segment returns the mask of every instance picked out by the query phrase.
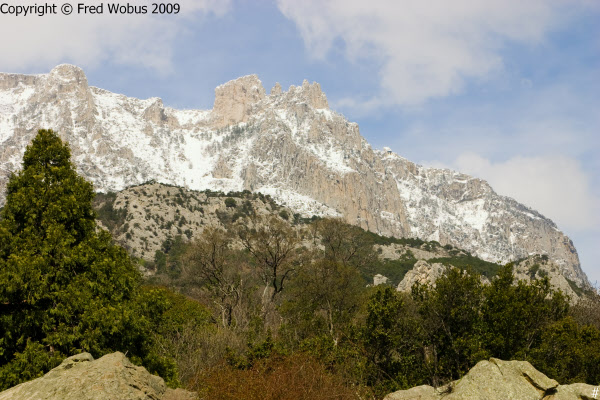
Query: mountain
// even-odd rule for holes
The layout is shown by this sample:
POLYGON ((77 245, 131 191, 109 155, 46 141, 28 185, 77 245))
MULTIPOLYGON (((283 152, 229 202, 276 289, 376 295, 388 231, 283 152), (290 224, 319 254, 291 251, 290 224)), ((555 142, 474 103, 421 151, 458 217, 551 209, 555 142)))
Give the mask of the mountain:
POLYGON ((278 83, 268 95, 257 76, 249 75, 216 87, 213 110, 178 110, 164 106, 159 98, 140 100, 89 86, 84 72, 76 66, 59 65, 46 75, 0 74, 0 202, 4 201, 6 183, 9 172, 18 169, 25 148, 39 128, 52 128, 70 143, 74 160, 81 174, 93 181, 98 191, 113 191, 152 180, 196 190, 249 191, 271 195, 276 201, 304 216, 341 216, 348 222, 382 235, 432 240, 462 248, 485 260, 506 262, 537 254, 545 255, 560 268, 563 275, 581 286, 589 285, 572 242, 551 220, 512 199, 495 193, 487 182, 455 171, 423 167, 386 150, 374 150, 360 134, 358 125, 329 109, 327 99, 317 83, 292 86, 285 92, 278 83))

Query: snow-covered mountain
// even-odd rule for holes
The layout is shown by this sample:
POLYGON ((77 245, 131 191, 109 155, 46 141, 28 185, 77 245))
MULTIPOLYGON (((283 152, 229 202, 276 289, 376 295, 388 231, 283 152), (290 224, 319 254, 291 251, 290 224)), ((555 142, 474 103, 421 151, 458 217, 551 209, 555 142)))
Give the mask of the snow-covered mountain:
POLYGON ((242 191, 247 190, 269 194, 277 201, 304 215, 341 216, 349 222, 384 235, 409 236, 452 244, 487 260, 504 262, 536 254, 545 254, 562 268, 562 274, 583 286, 588 284, 572 242, 551 220, 510 198, 498 195, 486 182, 454 171, 419 166, 387 150, 374 150, 359 133, 358 125, 329 109, 326 97, 318 84, 305 82, 284 92, 278 84, 267 95, 257 75, 246 76, 217 87, 213 110, 178 110, 165 107, 159 98, 140 100, 89 86, 83 70, 71 65, 60 65, 45 75, 0 74, 0 205, 3 201, 8 172, 18 169, 26 146, 40 128, 54 128, 71 146, 73 158, 81 174, 93 181, 97 190, 110 191, 152 180, 200 190, 242 191))

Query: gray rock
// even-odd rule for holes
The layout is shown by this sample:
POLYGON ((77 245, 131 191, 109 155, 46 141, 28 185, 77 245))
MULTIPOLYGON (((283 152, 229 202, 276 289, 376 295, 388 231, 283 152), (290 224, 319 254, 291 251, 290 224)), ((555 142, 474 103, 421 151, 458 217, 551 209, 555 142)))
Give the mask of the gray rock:
POLYGON ((454 383, 452 392, 444 398, 451 400, 464 400, 468 399, 495 400, 541 400, 546 392, 557 387, 558 383, 536 370, 529 362, 521 361, 504 361, 492 358, 488 361, 481 361, 462 378, 454 383))
POLYGON ((426 260, 420 260, 415 263, 413 268, 407 272, 402 281, 398 284, 397 289, 399 291, 406 292, 410 292, 412 287, 416 283, 431 286, 435 286, 435 282, 439 277, 443 275, 446 270, 446 267, 440 263, 429 264, 426 260))
POLYGON ((408 390, 398 391, 390 394, 385 397, 384 400, 435 400, 439 399, 439 393, 433 387, 426 385, 421 386, 415 387, 408 390))
POLYGON ((593 392, 595 388, 594 386, 581 383, 575 383, 577 384, 566 385, 562 385, 558 387, 556 393, 547 396, 542 399, 544 400, 594 400, 598 398, 599 394, 594 396, 593 392))
POLYGON ((167 388, 162 378, 150 374, 145 368, 133 365, 123 353, 117 352, 102 357, 96 361, 89 353, 84 353, 67 358, 61 364, 42 377, 19 385, 0 393, 0 400, 107 400, 111 399, 128 400, 191 400, 196 397, 191 393, 181 390, 174 391, 167 388))
POLYGON ((593 386, 584 384, 559 385, 557 381, 549 378, 534 368, 528 361, 505 361, 492 358, 488 361, 482 361, 478 363, 462 378, 447 385, 436 389, 430 386, 421 386, 406 390, 394 392, 386 396, 383 400, 523 400, 593 400, 593 386))

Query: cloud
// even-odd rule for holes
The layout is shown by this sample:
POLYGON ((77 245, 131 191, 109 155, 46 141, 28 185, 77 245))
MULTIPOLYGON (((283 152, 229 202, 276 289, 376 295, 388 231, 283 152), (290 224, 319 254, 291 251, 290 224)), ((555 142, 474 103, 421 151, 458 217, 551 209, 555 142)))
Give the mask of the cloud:
POLYGON ((497 193, 511 197, 524 204, 535 209, 555 221, 560 228, 569 231, 581 231, 596 228, 600 220, 600 197, 593 192, 587 173, 576 159, 560 155, 554 156, 514 157, 502 162, 493 162, 474 153, 463 153, 454 162, 451 167, 462 172, 484 179, 489 182, 497 193))
MULTIPOLYGON (((72 63, 85 67, 96 67, 108 61, 118 64, 149 68, 162 73, 171 71, 172 48, 179 35, 185 32, 185 23, 211 13, 218 16, 227 12, 230 6, 230 0, 180 0, 181 12, 177 15, 110 15, 105 3, 103 15, 77 15, 77 10, 70 15, 19 16, 1 15, 0 35, 3 39, 0 43, 0 70, 9 72, 18 71, 47 70, 59 63, 66 62, 72 63)), ((33 5, 37 1, 26 0, 9 2, 10 4, 33 5)), ((62 2, 48 2, 56 5, 59 11, 62 2)), ((87 5, 96 5, 101 3, 86 1, 87 5)), ((151 4, 147 2, 149 14, 152 10, 151 4)), ((77 7, 74 1, 72 6, 77 7)))
POLYGON ((361 0, 278 0, 278 6, 284 15, 295 22, 309 51, 317 58, 325 58, 334 50, 357 62, 376 60, 379 66, 381 90, 377 100, 367 100, 366 104, 371 106, 376 102, 390 105, 414 106, 432 98, 443 97, 460 92, 469 79, 486 80, 495 72, 503 68, 502 49, 508 42, 535 44, 543 41, 547 33, 575 10, 592 5, 587 0, 488 0, 484 1, 474 0, 433 1, 405 0, 401 2, 378 0, 367 1, 361 0))

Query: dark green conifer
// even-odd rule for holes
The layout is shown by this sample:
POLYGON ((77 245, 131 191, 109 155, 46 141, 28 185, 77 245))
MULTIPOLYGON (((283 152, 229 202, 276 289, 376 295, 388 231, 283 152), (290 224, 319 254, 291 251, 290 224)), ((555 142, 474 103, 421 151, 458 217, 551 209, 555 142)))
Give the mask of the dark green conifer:
POLYGON ((0 218, 0 390, 25 380, 41 375, 64 357, 82 351, 89 351, 96 357, 115 350, 127 351, 141 363, 148 346, 148 322, 141 316, 134 300, 138 293, 139 275, 137 269, 123 249, 111 243, 111 234, 97 228, 91 202, 94 196, 92 184, 79 176, 70 160, 70 148, 51 130, 41 130, 25 151, 22 170, 11 176, 7 188, 6 203, 0 218))

